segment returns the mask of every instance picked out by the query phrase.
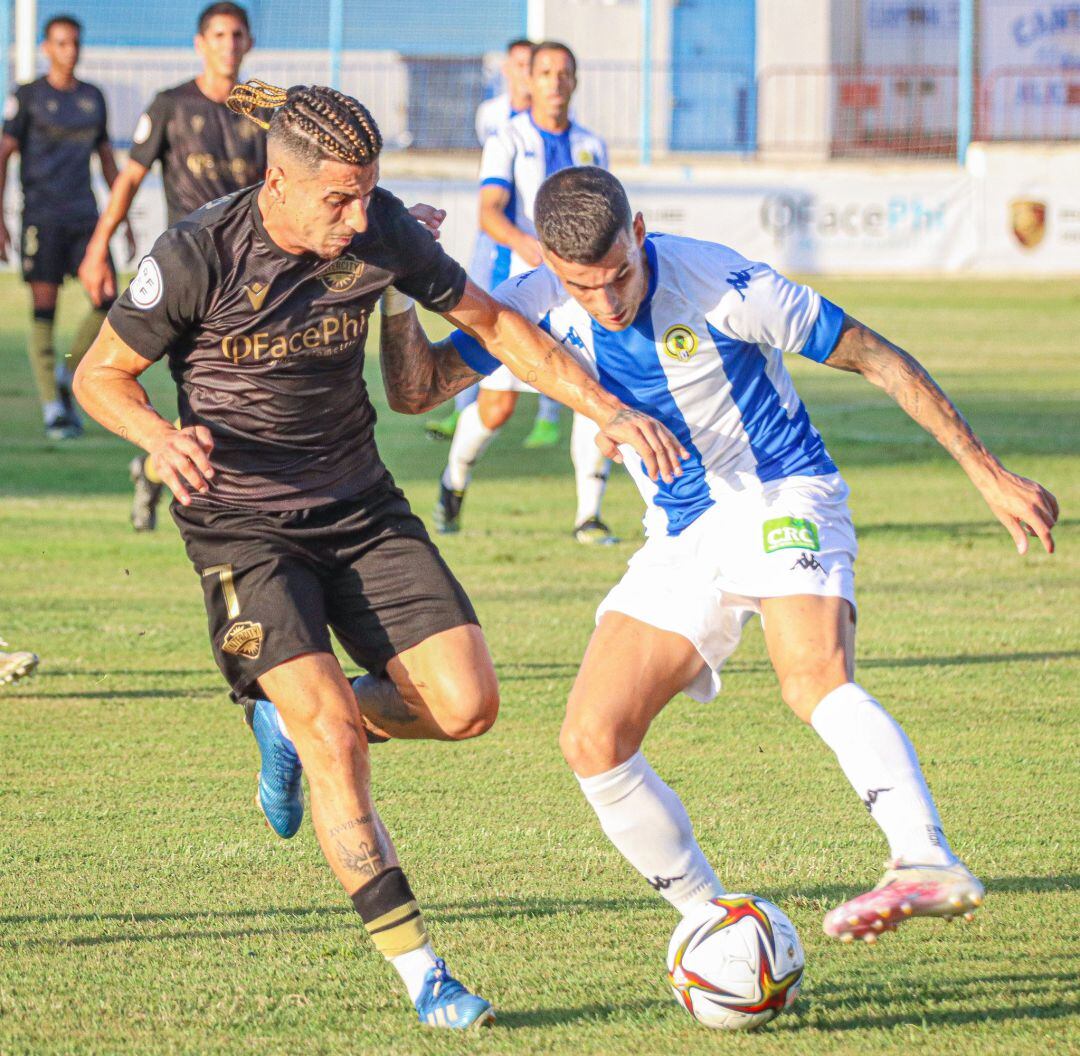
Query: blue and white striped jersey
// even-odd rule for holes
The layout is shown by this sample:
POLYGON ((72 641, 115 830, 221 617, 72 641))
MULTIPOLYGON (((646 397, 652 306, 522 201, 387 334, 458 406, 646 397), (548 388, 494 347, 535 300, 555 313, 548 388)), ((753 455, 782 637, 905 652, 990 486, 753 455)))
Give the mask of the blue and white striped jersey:
MULTIPOLYGON (((651 481, 633 450, 624 448, 624 460, 647 504, 645 532, 676 535, 727 494, 791 476, 820 476, 837 470, 795 390, 781 354, 797 353, 822 363, 836 346, 845 313, 809 287, 789 281, 765 264, 750 262, 729 247, 682 237, 654 234, 646 236, 645 251, 650 273, 649 288, 632 325, 622 332, 606 331, 578 305, 546 266, 508 280, 494 296, 553 334, 592 376, 623 402, 663 422, 690 452, 682 476, 670 484, 651 481)), ((477 369, 489 372, 499 365, 473 338, 456 331, 452 338, 460 354, 477 369)))
MULTIPOLYGON (((545 132, 536 126, 529 111, 515 116, 484 144, 480 177, 481 186, 499 185, 510 191, 511 197, 506 212, 508 219, 527 234, 536 235, 533 219, 536 192, 547 176, 570 166, 593 165, 608 169, 608 150, 602 139, 573 121, 564 133, 545 132)), ((531 266, 505 247, 500 247, 501 253, 495 270, 499 281, 527 270, 531 266)))

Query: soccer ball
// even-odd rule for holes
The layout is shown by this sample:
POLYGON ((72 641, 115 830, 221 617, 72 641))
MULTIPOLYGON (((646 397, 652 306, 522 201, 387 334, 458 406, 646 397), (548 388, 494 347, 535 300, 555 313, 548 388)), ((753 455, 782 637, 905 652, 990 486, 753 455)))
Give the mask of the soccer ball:
POLYGON ((668 948, 668 979, 676 998, 697 1021, 709 1027, 730 1030, 750 1030, 767 1023, 793 1004, 801 984, 805 957, 795 927, 776 905, 753 894, 728 894, 705 902, 688 913, 675 929, 668 948))

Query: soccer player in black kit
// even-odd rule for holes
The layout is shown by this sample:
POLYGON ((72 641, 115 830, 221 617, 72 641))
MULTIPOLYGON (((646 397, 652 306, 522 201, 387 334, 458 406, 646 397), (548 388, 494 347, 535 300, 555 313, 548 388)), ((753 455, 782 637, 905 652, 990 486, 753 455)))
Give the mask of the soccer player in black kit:
MULTIPOLYGON (((204 589, 215 658, 236 695, 272 699, 308 776, 314 827, 324 853, 378 948, 399 971, 424 1025, 456 1028, 491 1020, 492 1006, 457 983, 431 948, 421 912, 369 793, 368 735, 459 740, 484 733, 496 719, 499 687, 475 611, 379 458, 373 435, 375 416, 363 379, 363 351, 369 318, 384 291, 395 286, 392 313, 409 297, 454 321, 540 390, 597 421, 609 442, 631 443, 654 475, 673 478, 685 453, 669 432, 604 391, 550 337, 478 289, 395 197, 378 187, 381 136, 369 112, 355 100, 329 88, 272 89, 254 82, 232 94, 238 110, 270 109, 266 181, 210 205, 163 233, 116 305, 76 377, 76 394, 91 416, 150 453, 175 496, 173 513, 204 589), (180 391, 181 429, 155 414, 137 377, 156 360, 166 356, 180 391), (370 672, 351 685, 330 647, 331 628, 353 660, 370 672)), ((478 373, 447 342, 381 365, 391 408, 421 414, 475 381, 478 373)))
MULTIPOLYGON (((69 16, 57 16, 46 22, 42 47, 49 63, 48 73, 33 82, 19 86, 7 102, 0 151, 0 195, 2 199, 10 156, 19 152, 23 202, 20 255, 23 278, 30 286, 33 312, 28 353, 42 409, 46 435, 51 439, 71 439, 83 431, 69 390, 72 372, 93 340, 105 316, 109 301, 98 301, 79 326, 67 356, 57 365, 53 340, 58 291, 66 276, 75 275, 99 215, 91 183, 90 158, 97 152, 105 181, 111 186, 117 177, 117 167, 108 137, 106 102, 99 88, 74 77, 80 51, 81 24, 69 16)), ((7 258, 12 240, 0 215, 0 254, 7 258)), ((107 249, 101 265, 109 275, 113 272, 107 249)), ((131 253, 135 252, 129 226, 127 233, 131 253)))
MULTIPOLYGON (((121 172, 78 272, 94 304, 103 303, 115 296, 115 280, 107 266, 108 242, 129 211, 138 189, 156 160, 161 164, 169 225, 213 200, 260 181, 265 168, 265 135, 260 127, 227 109, 226 101, 238 78, 241 63, 253 45, 246 9, 236 3, 211 3, 199 14, 194 46, 203 63, 203 71, 195 78, 158 94, 136 124, 129 160, 121 172)), ((161 483, 153 467, 143 456, 137 456, 128 467, 136 490, 131 519, 136 530, 154 530, 161 483)))

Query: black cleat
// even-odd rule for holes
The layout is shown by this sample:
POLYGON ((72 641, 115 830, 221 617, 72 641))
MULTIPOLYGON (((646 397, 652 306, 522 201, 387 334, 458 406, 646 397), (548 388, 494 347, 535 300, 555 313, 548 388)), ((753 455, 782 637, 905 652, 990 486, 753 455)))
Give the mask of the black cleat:
POLYGON ((465 494, 464 490, 458 491, 452 490, 440 481, 440 492, 434 511, 434 520, 437 532, 441 534, 453 534, 460 531, 460 514, 465 494))

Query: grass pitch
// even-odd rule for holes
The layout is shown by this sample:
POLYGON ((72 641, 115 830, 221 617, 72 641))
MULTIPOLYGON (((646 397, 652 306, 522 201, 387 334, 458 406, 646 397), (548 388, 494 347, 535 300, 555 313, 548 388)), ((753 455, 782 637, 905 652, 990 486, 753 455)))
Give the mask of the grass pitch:
MULTIPOLYGON (((785 1053, 1067 1053, 1080 1047, 1076 812, 1080 587, 1080 372, 1075 361, 1080 302, 1076 283, 821 281, 824 292, 919 355, 1006 464, 1047 484, 1062 503, 1058 555, 1020 557, 955 465, 886 398, 856 378, 797 361, 797 382, 849 483, 861 544, 859 678, 900 718, 915 742, 955 847, 986 882, 989 900, 973 925, 916 922, 872 948, 841 948, 820 933, 824 910, 877 878, 886 847, 825 747, 780 704, 757 629, 750 629, 714 706, 679 699, 655 725, 647 754, 685 799, 704 847, 730 890, 754 890, 778 902, 800 928, 808 961, 797 1009, 754 1036, 719 1036, 695 1025, 669 997, 663 959, 674 916, 608 846, 556 750, 562 706, 591 629, 593 609, 639 541, 640 502, 626 475, 616 471, 606 508, 625 545, 591 552, 569 540, 573 487, 567 451, 522 453, 528 405, 491 450, 468 497, 464 532, 441 545, 480 610, 502 682, 502 717, 490 735, 461 745, 391 744, 373 749, 376 798, 426 910, 434 938, 456 972, 497 1004, 498 1027, 477 1036, 448 1036, 419 1029, 391 970, 375 955, 320 855, 308 823, 291 843, 277 841, 252 807, 257 750, 210 659, 199 586, 168 517, 155 535, 135 536, 127 526, 126 445, 94 428, 76 444, 43 442, 23 347, 26 292, 7 279, 0 287, 0 634, 43 657, 37 677, 0 695, 0 1053, 785 1053)), ((446 448, 423 440, 418 422, 383 411, 377 433, 386 460, 420 512, 429 512, 446 448)), ((171 402, 167 371, 156 366, 147 379, 162 408, 171 402)))

